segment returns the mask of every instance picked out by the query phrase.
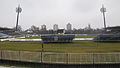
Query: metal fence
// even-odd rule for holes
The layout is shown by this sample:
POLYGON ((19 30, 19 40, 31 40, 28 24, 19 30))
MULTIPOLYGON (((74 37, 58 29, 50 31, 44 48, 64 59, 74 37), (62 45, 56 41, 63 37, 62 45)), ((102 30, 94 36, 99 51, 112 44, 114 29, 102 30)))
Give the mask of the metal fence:
POLYGON ((120 63, 120 53, 63 53, 47 52, 36 52, 20 51, 11 51, 1 50, 0 53, 0 59, 4 60, 8 60, 23 61, 30 62, 45 63, 55 63, 70 64, 101 64, 116 63, 120 63))

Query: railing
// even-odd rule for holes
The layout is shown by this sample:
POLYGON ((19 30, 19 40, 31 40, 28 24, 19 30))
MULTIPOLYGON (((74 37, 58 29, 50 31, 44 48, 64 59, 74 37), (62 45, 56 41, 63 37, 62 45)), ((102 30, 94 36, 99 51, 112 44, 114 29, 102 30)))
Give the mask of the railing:
POLYGON ((55 63, 70 64, 100 64, 115 63, 120 63, 120 53, 63 53, 47 52, 36 52, 20 51, 11 51, 1 50, 0 53, 0 59, 4 60, 8 60, 23 61, 30 62, 45 63, 55 63))

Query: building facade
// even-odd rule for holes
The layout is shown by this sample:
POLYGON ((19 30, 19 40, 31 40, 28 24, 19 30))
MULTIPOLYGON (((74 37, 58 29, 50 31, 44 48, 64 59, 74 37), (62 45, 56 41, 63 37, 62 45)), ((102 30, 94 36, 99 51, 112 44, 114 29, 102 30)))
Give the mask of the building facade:
POLYGON ((46 27, 46 25, 41 25, 41 30, 47 30, 46 27))
POLYGON ((54 24, 53 26, 53 30, 56 31, 59 29, 57 24, 54 24))
POLYGON ((69 22, 66 27, 68 31, 69 30, 72 30, 72 26, 69 22))

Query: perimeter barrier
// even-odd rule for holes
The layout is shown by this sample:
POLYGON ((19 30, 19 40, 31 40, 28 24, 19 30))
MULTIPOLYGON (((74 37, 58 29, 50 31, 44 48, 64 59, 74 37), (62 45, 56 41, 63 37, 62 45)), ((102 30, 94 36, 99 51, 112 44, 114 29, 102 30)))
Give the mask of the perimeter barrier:
POLYGON ((4 50, 0 50, 0 59, 5 60, 21 61, 30 62, 45 63, 53 63, 68 64, 105 64, 116 63, 120 63, 120 53, 64 53, 48 52, 37 52, 21 51, 12 51, 4 50))

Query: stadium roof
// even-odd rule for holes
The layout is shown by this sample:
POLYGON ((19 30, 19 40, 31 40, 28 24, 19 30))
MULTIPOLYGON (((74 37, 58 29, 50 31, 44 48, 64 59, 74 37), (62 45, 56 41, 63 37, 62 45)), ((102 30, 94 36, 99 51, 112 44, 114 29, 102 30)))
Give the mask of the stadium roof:
POLYGON ((106 29, 116 30, 120 30, 120 26, 117 26, 113 27, 107 27, 106 29))
POLYGON ((6 28, 0 27, 0 31, 7 30, 13 30, 10 28, 6 28))

